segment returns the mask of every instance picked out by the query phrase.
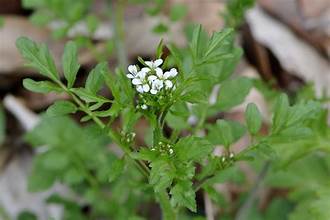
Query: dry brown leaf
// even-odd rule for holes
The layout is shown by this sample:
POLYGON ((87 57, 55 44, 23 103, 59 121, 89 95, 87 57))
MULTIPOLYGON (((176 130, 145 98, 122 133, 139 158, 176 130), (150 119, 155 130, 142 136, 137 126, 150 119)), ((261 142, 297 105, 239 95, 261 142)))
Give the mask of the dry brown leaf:
POLYGON ((292 32, 288 27, 269 16, 258 7, 256 7, 247 13, 247 21, 250 26, 253 37, 261 44, 272 51, 281 64, 284 69, 294 75, 302 79, 306 82, 311 82, 315 84, 316 92, 318 96, 322 95, 323 90, 330 94, 330 62, 320 55, 317 50, 296 36, 292 32))

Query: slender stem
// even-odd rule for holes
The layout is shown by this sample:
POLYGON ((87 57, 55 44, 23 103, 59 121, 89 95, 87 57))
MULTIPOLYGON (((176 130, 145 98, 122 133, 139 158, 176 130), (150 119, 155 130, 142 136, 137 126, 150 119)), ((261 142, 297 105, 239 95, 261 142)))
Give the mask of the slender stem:
MULTIPOLYGON (((142 161, 131 158, 129 149, 126 145, 121 142, 120 138, 113 130, 109 129, 108 135, 128 156, 132 161, 132 162, 136 164, 138 168, 140 168, 141 173, 147 177, 149 177, 149 169, 142 161)), ((84 105, 80 99, 65 86, 60 80, 56 81, 62 88, 65 92, 67 92, 78 105, 81 109, 83 111, 90 116, 97 125, 103 130, 106 126, 98 117, 94 115, 92 111, 86 106, 84 105)))
POLYGON ((254 202, 256 197, 259 190, 259 188, 268 171, 270 167, 271 162, 270 161, 266 161, 263 166, 261 171, 260 172, 254 185, 250 191, 250 192, 247 199, 246 199, 244 203, 239 210, 237 215, 236 216, 235 220, 245 220, 248 218, 248 214, 254 202))
POLYGON ((177 220, 177 214, 173 208, 170 202, 169 196, 168 196, 167 192, 163 191, 165 192, 160 192, 156 194, 157 197, 162 210, 162 219, 165 220, 177 220))
POLYGON ((109 4, 110 13, 111 13, 114 26, 114 39, 117 52, 117 56, 119 64, 119 65, 123 70, 127 65, 127 56, 125 46, 125 35, 124 18, 125 0, 120 0, 116 1, 116 3, 112 0, 108 0, 109 4))
POLYGON ((214 177, 214 174, 207 176, 204 178, 199 182, 198 182, 194 188, 195 192, 196 192, 210 179, 214 177))

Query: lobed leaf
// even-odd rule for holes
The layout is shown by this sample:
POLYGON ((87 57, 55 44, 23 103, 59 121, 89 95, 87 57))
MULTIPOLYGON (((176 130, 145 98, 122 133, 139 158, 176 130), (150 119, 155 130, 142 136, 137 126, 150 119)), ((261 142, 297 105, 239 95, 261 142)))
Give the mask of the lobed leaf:
POLYGON ((55 81, 57 81, 59 78, 54 61, 49 51, 47 46, 44 44, 38 44, 26 37, 21 37, 16 41, 16 45, 18 49, 22 55, 25 60, 29 61, 27 65, 32 67, 38 70, 40 74, 41 74, 55 81))
POLYGON ((186 207, 191 210, 191 211, 196 212, 196 202, 195 198, 196 196, 192 186, 192 182, 187 180, 188 181, 181 181, 177 182, 173 188, 171 189, 170 194, 172 195, 171 199, 171 203, 173 206, 180 205, 186 207))
POLYGON ((105 62, 101 62, 103 63, 100 63, 90 72, 86 81, 85 88, 86 90, 95 95, 101 88, 103 83, 104 77, 103 77, 104 75, 107 71, 107 63, 105 62))
POLYGON ((23 80, 23 85, 26 89, 31 91, 34 92, 41 93, 58 92, 58 93, 63 91, 62 88, 55 84, 49 81, 35 81, 31 79, 28 78, 23 80))
POLYGON ((59 100, 61 101, 57 101, 47 109, 47 114, 50 116, 57 116, 64 115, 72 113, 75 113, 78 109, 76 106, 76 105, 69 101, 63 100, 59 100))
POLYGON ((80 67, 80 64, 78 63, 77 46, 75 42, 70 41, 65 45, 64 52, 62 56, 62 64, 64 75, 67 80, 67 84, 68 88, 71 88, 73 85, 76 79, 76 76, 80 67))
POLYGON ((257 107, 254 103, 249 103, 246 109, 245 114, 245 118, 247 126, 249 131, 252 135, 256 135, 259 131, 261 127, 262 123, 262 120, 261 115, 257 107))
POLYGON ((249 78, 243 77, 238 77, 240 78, 228 80, 222 83, 220 88, 219 93, 217 100, 216 107, 223 111, 226 111, 240 104, 244 101, 246 96, 248 95, 253 84, 252 82, 249 78))

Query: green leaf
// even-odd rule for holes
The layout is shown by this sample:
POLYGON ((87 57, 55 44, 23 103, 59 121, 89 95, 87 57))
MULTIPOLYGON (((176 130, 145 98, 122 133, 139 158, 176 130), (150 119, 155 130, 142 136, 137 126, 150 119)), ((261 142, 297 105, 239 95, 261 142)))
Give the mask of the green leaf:
POLYGON ((5 113, 3 108, 1 104, 0 107, 0 147, 3 142, 4 142, 6 134, 6 122, 5 113))
MULTIPOLYGON (((52 174, 52 173, 48 171, 50 170, 42 169, 42 167, 38 167, 35 164, 30 175, 28 178, 28 190, 32 192, 44 191, 45 190, 51 187, 54 183, 56 179, 56 176, 52 174)), ((41 166, 42 166, 42 164, 38 164, 41 166)))
POLYGON ((170 44, 168 45, 167 46, 167 47, 169 50, 171 54, 175 60, 175 61, 179 67, 179 69, 181 65, 182 67, 183 56, 182 58, 182 53, 174 44, 170 44))
POLYGON ((286 94, 281 94, 276 101, 274 107, 274 113, 272 121, 272 133, 274 134, 280 131, 285 125, 286 124, 289 110, 289 102, 288 98, 286 94))
POLYGON ((104 73, 103 75, 105 82, 106 86, 108 87, 112 94, 114 98, 117 102, 120 102, 121 98, 120 89, 120 85, 116 82, 118 82, 118 79, 114 76, 115 75, 111 72, 107 73, 104 73))
POLYGON ((160 23, 158 24, 152 28, 152 32, 159 34, 162 34, 168 32, 169 29, 168 26, 162 23, 160 23))
POLYGON ((197 58, 199 53, 200 43, 201 41, 202 29, 201 25, 198 25, 194 28, 191 42, 191 45, 190 45, 193 55, 193 57, 197 58))
POLYGON ((17 218, 17 220, 36 220, 38 219, 36 215, 28 211, 24 211, 20 212, 17 218))
POLYGON ((111 182, 118 178, 123 171, 125 166, 125 161, 121 159, 117 159, 119 160, 116 160, 111 164, 110 169, 110 173, 108 178, 109 182, 111 182))
POLYGON ((34 25, 39 26, 44 26, 52 20, 52 19, 51 15, 50 17, 47 10, 40 10, 33 12, 33 13, 29 18, 29 19, 34 25))
POLYGON ((63 91, 62 88, 55 84, 49 81, 35 81, 31 79, 28 78, 23 80, 23 86, 28 90, 33 91, 31 92, 43 93, 56 92, 58 93, 63 91))
POLYGON ((238 77, 240 78, 224 81, 221 85, 216 105, 220 110, 225 111, 226 111, 242 103, 245 99, 253 85, 251 80, 245 77, 238 77))
POLYGON ((246 128, 242 125, 239 123, 235 121, 225 120, 217 120, 216 124, 211 125, 207 125, 208 133, 207 138, 212 144, 216 144, 227 145, 235 142, 241 138, 245 133, 246 132, 246 128), (224 131, 223 131, 226 127, 230 128, 224 131))
POLYGON ((247 125, 249 131, 252 135, 256 135, 259 131, 261 127, 262 123, 262 120, 261 115, 257 107, 254 103, 249 103, 246 109, 245 113, 245 117, 247 125))
POLYGON ((147 148, 143 148, 137 153, 133 153, 131 154, 132 158, 141 160, 152 161, 156 160, 158 156, 158 153, 155 151, 151 151, 151 150, 147 148))
POLYGON ((105 62, 101 62, 103 63, 100 63, 90 72, 86 81, 86 85, 85 86, 86 90, 90 92, 91 94, 95 94, 101 89, 103 82, 104 78, 103 77, 107 72, 107 63, 105 62))
POLYGON ((229 28, 228 28, 219 32, 215 32, 212 36, 208 44, 207 49, 204 56, 205 56, 207 60, 207 58, 212 56, 210 55, 213 54, 219 47, 223 45, 226 38, 228 37, 233 33, 233 29, 229 28))
POLYGON ((174 176, 174 174, 171 167, 168 163, 169 162, 160 159, 155 161, 150 164, 151 168, 151 170, 149 178, 149 183, 154 186, 155 193, 156 192, 161 192, 165 190, 170 186, 173 180, 174 176))
POLYGON ((171 200, 172 207, 173 206, 180 205, 186 207, 193 212, 196 212, 196 208, 195 191, 193 190, 192 183, 191 181, 178 181, 175 186, 171 189, 170 194, 172 195, 171 200))
POLYGON ((183 4, 176 4, 172 6, 170 13, 170 19, 174 22, 179 20, 186 16, 186 15, 188 11, 187 6, 183 4))
POLYGON ((99 25, 100 21, 99 20, 96 16, 92 15, 88 15, 86 19, 87 27, 90 33, 94 33, 97 29, 99 25))
POLYGON ((62 57, 62 63, 64 75, 67 80, 67 84, 68 88, 71 88, 73 85, 76 79, 76 76, 80 67, 79 62, 78 64, 77 46, 75 42, 69 41, 71 42, 66 43, 62 57))
POLYGON ((73 167, 71 167, 64 173, 63 180, 64 182, 68 184, 73 185, 81 183, 83 180, 84 174, 80 171, 73 167))
POLYGON ((64 115, 72 113, 75 113, 78 109, 76 106, 76 105, 69 101, 61 100, 59 101, 57 101, 47 109, 47 114, 50 116, 55 116, 64 115))
POLYGON ((205 93, 200 90, 192 90, 194 91, 190 91, 186 92, 180 96, 181 100, 184 101, 191 103, 207 103, 205 93))
POLYGON ((160 59, 163 53, 164 45, 163 40, 162 38, 158 45, 156 51, 156 55, 157 59, 160 59))
POLYGON ((176 144, 174 148, 174 151, 177 157, 180 161, 188 161, 190 160, 195 161, 203 159, 213 151, 213 147, 211 143, 210 143, 206 140, 202 138, 191 136, 187 137, 185 137, 179 140, 176 144))
POLYGON ((223 145, 227 148, 229 148, 230 144, 232 144, 234 140, 234 139, 230 124, 226 121, 224 120, 220 120, 216 122, 220 132, 219 135, 220 137, 223 142, 223 145))
POLYGON ((47 152, 40 156, 39 159, 40 159, 42 164, 44 167, 45 168, 51 170, 61 170, 65 169, 68 165, 70 160, 69 155, 56 150, 52 150, 54 151, 47 152))
POLYGON ((28 38, 24 37, 20 37, 16 42, 16 45, 20 52, 23 57, 28 61, 27 65, 36 69, 40 72, 39 73, 50 78, 51 79, 57 81, 59 78, 54 61, 46 45, 44 44, 38 44, 34 42, 28 38))
POLYGON ((88 103, 99 102, 104 103, 111 102, 111 101, 101 96, 94 94, 90 91, 84 88, 71 88, 71 92, 72 91, 83 100, 88 103))

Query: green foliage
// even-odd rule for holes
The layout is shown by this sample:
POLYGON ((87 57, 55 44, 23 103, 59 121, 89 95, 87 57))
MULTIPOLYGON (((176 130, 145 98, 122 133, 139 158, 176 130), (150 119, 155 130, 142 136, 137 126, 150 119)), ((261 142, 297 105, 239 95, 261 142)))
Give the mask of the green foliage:
POLYGON ((225 120, 217 120, 215 124, 211 125, 207 125, 207 126, 209 133, 207 137, 209 141, 213 143, 214 144, 219 144, 224 145, 227 149, 232 144, 239 140, 246 132, 246 128, 238 122, 225 120))
MULTIPOLYGON (((53 195, 48 199, 49 203, 61 204, 64 209, 64 219, 142 219, 137 214, 144 202, 158 201, 162 210, 164 219, 174 219, 186 215, 185 211, 197 212, 196 192, 202 190, 210 195, 212 200, 224 206, 224 216, 231 218, 236 207, 230 207, 226 200, 213 188, 214 184, 227 182, 239 185, 246 185, 246 180, 236 162, 243 160, 255 160, 251 164, 256 166, 265 160, 271 162, 271 170, 266 180, 268 185, 293 189, 285 200, 274 200, 262 214, 254 205, 247 215, 253 219, 275 219, 275 213, 295 219, 306 217, 310 219, 324 219, 327 215, 328 192, 329 150, 329 127, 326 122, 327 114, 319 102, 302 100, 292 105, 286 95, 279 95, 276 99, 269 133, 261 134, 262 117, 256 105, 251 103, 247 107, 245 113, 246 127, 239 122, 225 119, 226 114, 219 114, 230 110, 244 102, 252 87, 255 86, 273 98, 279 93, 267 93, 267 88, 254 80, 244 77, 231 76, 242 53, 234 44, 234 33, 232 29, 225 29, 208 36, 201 26, 195 26, 190 37, 189 46, 181 49, 173 44, 167 46, 161 41, 156 51, 156 60, 146 61, 139 57, 138 61, 145 67, 129 66, 129 75, 119 68, 111 72, 106 62, 99 63, 90 72, 83 87, 74 87, 79 65, 77 59, 77 45, 72 42, 66 44, 62 58, 62 64, 66 86, 60 79, 52 57, 45 45, 36 43, 26 38, 18 39, 17 46, 29 65, 49 79, 45 81, 24 80, 23 85, 31 91, 44 93, 53 92, 62 92, 67 94, 71 100, 58 101, 48 108, 47 113, 38 126, 26 136, 26 140, 38 150, 29 179, 29 190, 34 191, 44 191, 57 182, 65 184, 91 208, 90 213, 82 213, 80 204, 74 199, 53 195), (141 119, 147 121, 149 128, 146 144, 135 141, 135 125, 141 119), (247 143, 244 149, 234 153, 231 147, 245 135, 247 130, 253 137, 253 142, 247 143), (82 113, 81 122, 92 120, 95 124, 82 127, 67 117, 59 116, 78 112, 82 113), (158 90, 149 86, 151 79, 140 76, 147 69, 149 76, 163 77, 158 90), (111 91, 112 98, 102 96, 100 91, 104 86, 111 91), (171 52, 164 61, 160 60, 166 47, 171 52), (110 150, 107 146, 111 140, 120 150, 110 150), (213 153, 217 146, 222 148, 221 156, 213 153), (157 92, 151 93, 151 88, 157 92)), ((174 20, 178 19, 182 6, 173 9, 174 20)), ((90 30, 95 30, 97 21, 90 17, 90 30)), ((162 7, 165 1, 156 1, 156 7, 162 7)), ((245 196, 238 196, 244 202, 245 196)), ((37 5, 37 0, 29 4, 37 5)))
POLYGON ((174 148, 175 153, 178 160, 183 161, 199 161, 204 158, 212 152, 213 148, 213 146, 207 141, 201 138, 191 136, 180 139, 177 143, 174 148))
POLYGON ((55 36, 61 37, 65 36, 70 27, 74 25, 79 21, 84 19, 86 16, 90 7, 92 1, 88 0, 83 0, 71 2, 63 0, 50 1, 46 0, 23 0, 22 4, 24 8, 29 9, 33 9, 35 10, 31 17, 32 22, 38 25, 45 25, 54 20, 59 20, 64 23, 59 27, 58 27, 54 33, 55 36))
POLYGON ((173 206, 180 205, 186 207, 191 210, 191 211, 196 212, 196 206, 195 193, 192 187, 192 183, 189 181, 180 181, 171 189, 170 194, 172 195, 171 202, 173 206))
POLYGON ((24 211, 20 213, 17 218, 19 220, 37 220, 37 217, 32 213, 28 211, 24 211))
POLYGON ((51 116, 55 116, 64 115, 72 113, 75 113, 78 109, 72 102, 68 101, 56 101, 54 104, 47 109, 47 114, 51 116))
POLYGON ((65 47, 64 50, 64 52, 62 58, 62 62, 64 75, 67 80, 67 84, 68 88, 71 88, 75 82, 76 76, 80 66, 78 63, 77 52, 77 45, 73 42, 68 42, 65 47))
POLYGON ((217 103, 217 107, 221 110, 226 111, 242 103, 252 87, 252 83, 250 79, 243 77, 240 78, 223 82, 220 88, 217 103))
POLYGON ((245 11, 252 7, 254 5, 255 1, 256 0, 228 0, 226 5, 226 9, 223 15, 225 19, 226 23, 226 25, 230 27, 237 28, 243 22, 244 16, 245 11))
POLYGON ((53 80, 58 80, 59 77, 56 68, 54 61, 46 45, 44 44, 38 44, 25 37, 21 37, 16 41, 16 45, 22 55, 26 61, 28 61, 27 65, 38 70, 40 74, 41 74, 53 80))
POLYGON ((170 19, 174 22, 179 20, 185 17, 187 13, 187 9, 188 10, 186 5, 182 4, 176 4, 172 6, 170 13, 170 19))
POLYGON ((257 107, 254 103, 249 103, 246 109, 245 114, 245 118, 247 126, 249 131, 252 135, 256 135, 259 131, 261 127, 262 123, 262 120, 261 115, 257 107))
POLYGON ((62 90, 60 87, 53 83, 48 81, 35 81, 31 79, 28 78, 23 80, 23 85, 26 89, 31 91, 34 92, 41 93, 58 92, 62 92, 62 90))

